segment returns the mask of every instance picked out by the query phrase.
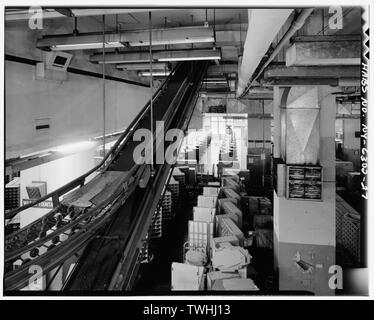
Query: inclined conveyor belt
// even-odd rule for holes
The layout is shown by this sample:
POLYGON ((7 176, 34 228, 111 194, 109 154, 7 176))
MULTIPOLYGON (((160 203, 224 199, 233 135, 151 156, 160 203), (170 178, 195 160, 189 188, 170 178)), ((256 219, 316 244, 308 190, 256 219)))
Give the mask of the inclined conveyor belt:
MULTIPOLYGON (((164 186, 167 181, 172 164, 155 164, 152 173, 150 164, 135 164, 132 152, 141 141, 133 141, 134 132, 139 128, 151 129, 150 101, 142 110, 121 136, 99 165, 66 185, 34 202, 6 213, 5 217, 9 219, 47 199, 53 199, 54 209, 27 226, 5 237, 5 260, 4 291, 23 290, 30 282, 30 266, 38 266, 42 276, 52 280, 51 273, 64 269, 63 290, 131 290, 142 256, 142 247, 164 186)), ((164 131, 174 128, 186 130, 196 102, 202 79, 207 67, 207 62, 180 62, 153 96, 152 103, 154 132, 156 127, 156 121, 164 121, 164 131)), ((165 151, 172 142, 165 141, 164 146, 165 151)), ((46 283, 44 290, 48 290, 50 283, 46 283)), ((155 144, 153 158, 157 148, 155 144)))

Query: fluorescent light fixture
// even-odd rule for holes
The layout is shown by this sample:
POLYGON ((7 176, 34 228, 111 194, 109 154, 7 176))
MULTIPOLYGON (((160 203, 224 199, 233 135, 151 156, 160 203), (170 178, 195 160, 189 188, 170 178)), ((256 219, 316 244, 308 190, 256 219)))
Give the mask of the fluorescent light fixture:
MULTIPOLYGON (((51 50, 55 51, 72 50, 80 50, 95 49, 99 49, 103 47, 102 41, 101 43, 91 43, 71 44, 67 44, 55 45, 51 46, 51 50)), ((105 44, 105 48, 114 48, 121 47, 125 46, 122 43, 118 42, 106 42, 105 44)))
MULTIPOLYGON (((106 59, 105 64, 119 64, 123 63, 128 64, 133 64, 148 63, 149 65, 149 58, 147 59, 143 59, 127 60, 123 60, 119 57, 120 58, 108 61, 106 59)), ((103 64, 103 61, 101 60, 97 60, 99 61, 95 61, 99 64, 103 64)), ((106 54, 106 57, 110 56, 108 55, 110 54, 106 54)), ((95 62, 93 61, 91 60, 91 62, 95 62)))
MULTIPOLYGON (((187 44, 200 43, 212 43, 214 42, 214 38, 213 36, 211 37, 204 37, 200 38, 198 37, 194 38, 190 38, 188 37, 183 39, 183 38, 171 40, 166 40, 168 39, 162 40, 158 40, 152 41, 152 46, 163 45, 187 44)), ((133 42, 129 42, 129 46, 131 47, 144 46, 149 46, 149 41, 135 41, 133 42)))
MULTIPOLYGON (((154 71, 156 72, 152 72, 152 76, 168 76, 170 73, 170 71, 154 71)), ((145 71, 143 72, 138 72, 138 75, 141 76, 151 76, 151 75, 150 71, 145 71)))
POLYGON ((204 56, 186 57, 174 57, 161 58, 157 60, 161 62, 168 61, 188 61, 205 60, 220 60, 221 58, 219 55, 215 56, 211 55, 213 56, 202 57, 204 56))
POLYGON ((52 149, 52 151, 67 154, 74 153, 90 149, 92 147, 95 145, 95 142, 91 141, 80 141, 82 142, 78 142, 70 144, 62 145, 52 149))
MULTIPOLYGON (((158 51, 154 51, 152 56, 154 62, 181 61, 209 60, 221 60, 221 53, 220 49, 193 49, 191 50, 174 50, 158 51)), ((105 59, 105 63, 110 64, 139 63, 149 63, 150 59, 149 52, 143 51, 138 52, 130 51, 129 52, 117 53, 110 53, 106 54, 105 59)), ((94 63, 104 63, 103 59, 102 54, 94 54, 90 56, 90 61, 94 63)))
POLYGON ((225 81, 217 81, 211 82, 203 81, 203 84, 214 85, 218 84, 222 84, 227 85, 227 82, 225 81))
MULTIPOLYGON (((150 68, 150 64, 149 62, 147 63, 139 63, 135 64, 133 63, 123 64, 119 64, 116 66, 118 70, 119 69, 124 69, 130 71, 149 70, 150 68)), ((169 70, 167 63, 153 63, 152 65, 152 69, 155 70, 169 70)))
POLYGON ((219 79, 220 78, 216 79, 206 79, 202 81, 204 85, 205 84, 223 84, 227 85, 228 83, 226 79, 221 79, 223 78, 219 79))

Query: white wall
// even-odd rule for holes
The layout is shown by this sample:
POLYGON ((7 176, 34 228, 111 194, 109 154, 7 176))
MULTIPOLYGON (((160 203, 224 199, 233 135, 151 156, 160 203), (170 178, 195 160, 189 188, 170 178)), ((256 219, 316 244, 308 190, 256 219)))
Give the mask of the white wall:
POLYGON ((355 136, 355 132, 360 130, 360 119, 344 119, 343 122, 343 134, 344 148, 349 149, 359 149, 360 147, 360 138, 356 138, 355 136))
POLYGON ((270 140, 271 138, 271 132, 270 127, 271 121, 272 120, 268 119, 248 118, 248 140, 270 140))
MULTIPOLYGON (((47 194, 55 190, 85 173, 94 167, 94 152, 95 148, 91 148, 91 149, 71 155, 25 170, 20 173, 20 186, 21 200, 29 198, 25 187, 33 181, 45 181, 47 184, 47 194)), ((27 225, 50 210, 46 209, 36 208, 31 208, 21 212, 20 219, 21 228, 27 225)))
MULTIPOLYGON (((6 158, 9 158, 37 151, 51 147, 83 140, 102 134, 103 130, 103 118, 102 79, 69 73, 69 81, 59 83, 46 81, 34 80, 35 66, 15 62, 5 61, 5 94, 6 158), (51 118, 50 130, 43 133, 35 131, 35 121, 39 118, 51 118)), ((149 88, 136 86, 120 82, 106 80, 106 133, 123 130, 133 119, 149 99, 149 88)))

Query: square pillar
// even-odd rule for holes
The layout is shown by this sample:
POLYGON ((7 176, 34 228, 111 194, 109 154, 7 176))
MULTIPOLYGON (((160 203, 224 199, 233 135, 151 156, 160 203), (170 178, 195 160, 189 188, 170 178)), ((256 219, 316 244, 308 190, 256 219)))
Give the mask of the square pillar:
MULTIPOLYGON (((280 136, 286 138, 273 140, 286 164, 310 165, 318 165, 322 166, 323 177, 322 182, 322 200, 289 199, 284 195, 274 193, 274 259, 279 279, 279 290, 306 291, 319 295, 334 295, 334 290, 330 289, 328 283, 330 277, 329 268, 335 264, 335 126, 335 100, 328 86, 291 87, 286 100, 282 100, 283 123, 280 127, 280 136)), ((274 112, 274 120, 276 120, 276 106, 274 112)), ((275 95, 280 93, 275 89, 275 95)), ((275 130, 275 135, 279 132, 275 130)))

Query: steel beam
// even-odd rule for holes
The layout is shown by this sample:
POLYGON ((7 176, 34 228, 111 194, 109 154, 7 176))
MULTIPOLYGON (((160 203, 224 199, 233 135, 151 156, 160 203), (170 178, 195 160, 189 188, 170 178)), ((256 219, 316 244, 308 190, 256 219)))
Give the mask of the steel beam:
POLYGON ((282 66, 269 66, 264 73, 264 79, 271 79, 294 78, 300 77, 305 78, 360 78, 360 66, 343 66, 345 67, 337 66, 292 66, 288 67, 282 66))

